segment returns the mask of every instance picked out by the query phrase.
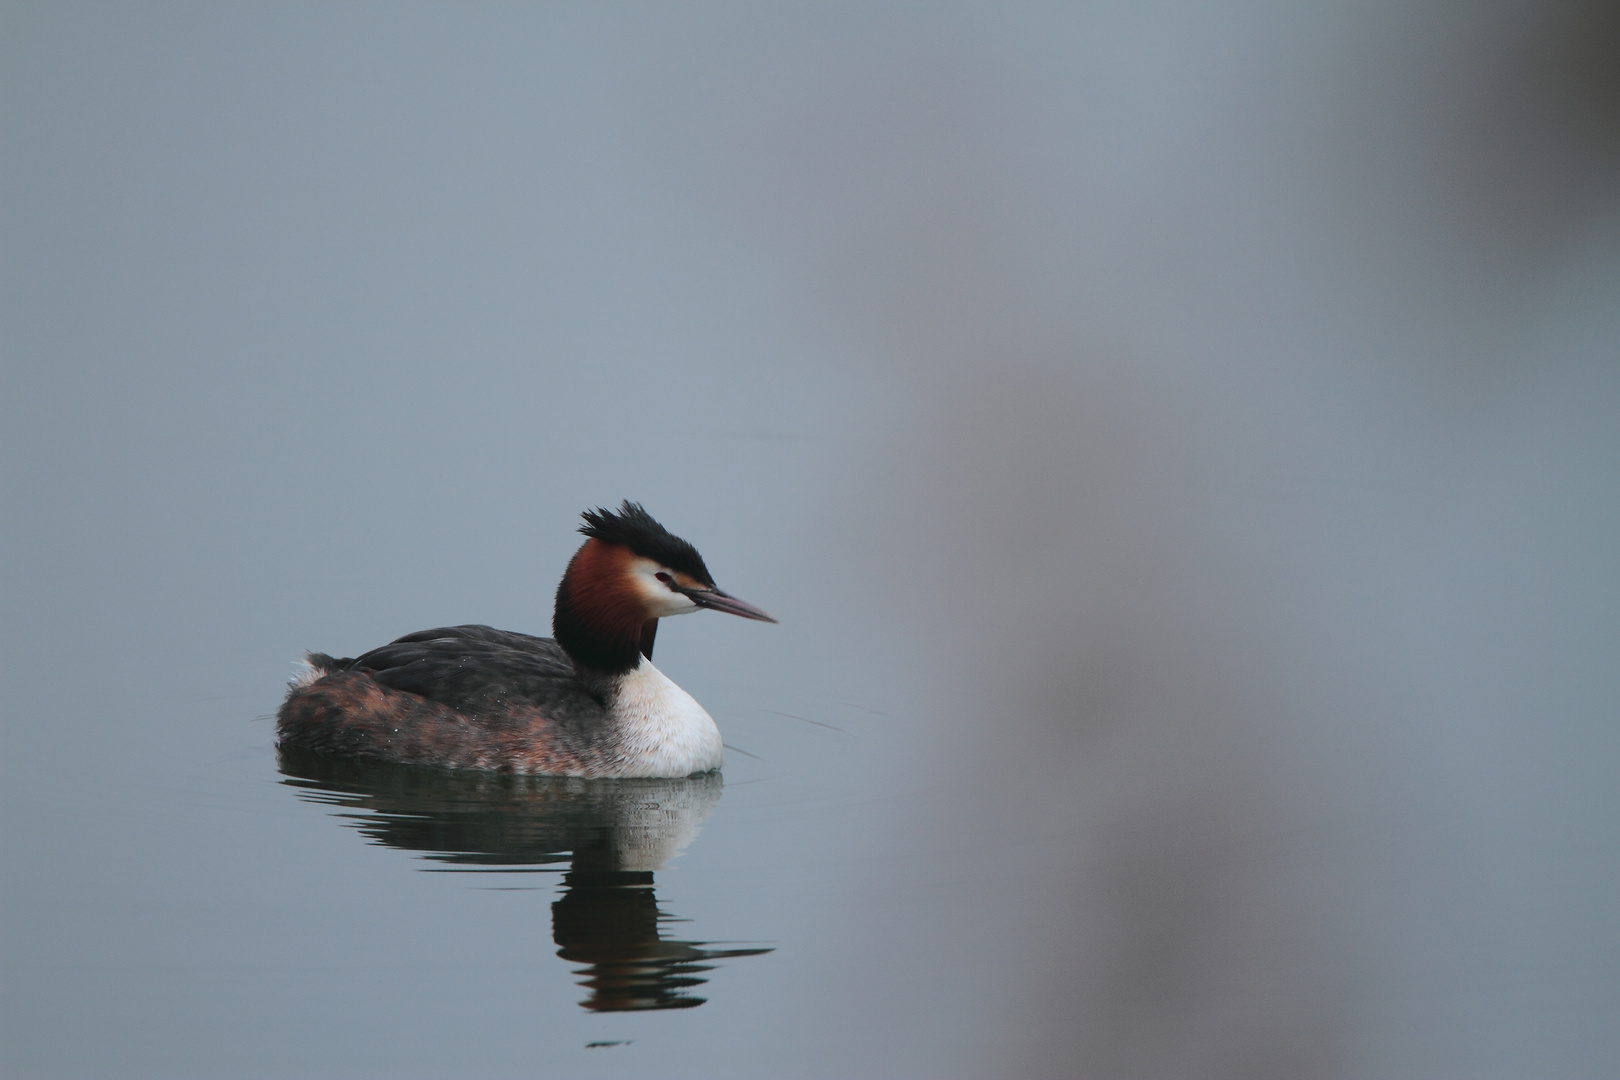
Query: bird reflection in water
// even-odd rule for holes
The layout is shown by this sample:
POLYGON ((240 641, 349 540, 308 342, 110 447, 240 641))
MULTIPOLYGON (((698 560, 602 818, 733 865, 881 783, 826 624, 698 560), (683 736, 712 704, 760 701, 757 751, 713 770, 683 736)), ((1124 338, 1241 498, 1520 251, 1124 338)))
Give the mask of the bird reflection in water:
POLYGON ((553 936, 561 959, 584 966, 576 971, 590 992, 580 1005, 593 1012, 693 1008, 707 999, 690 994, 717 960, 771 952, 765 947, 715 949, 710 943, 665 939, 659 929, 671 918, 657 907, 653 873, 692 840, 722 793, 722 780, 717 772, 678 779, 589 779, 450 771, 331 757, 296 748, 279 749, 280 771, 305 800, 342 809, 337 814, 375 843, 422 853, 445 870, 474 871, 496 867, 518 872, 567 863, 563 896, 552 905, 553 936))

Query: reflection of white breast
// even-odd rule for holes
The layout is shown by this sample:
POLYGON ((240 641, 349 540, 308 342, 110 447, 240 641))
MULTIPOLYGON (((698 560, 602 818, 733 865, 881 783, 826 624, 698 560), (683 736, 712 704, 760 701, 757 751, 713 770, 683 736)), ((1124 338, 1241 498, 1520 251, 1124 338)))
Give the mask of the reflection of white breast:
POLYGON ((721 776, 713 772, 685 778, 635 782, 623 791, 624 800, 612 804, 611 840, 617 869, 655 871, 684 850, 697 835, 722 793, 721 776))
POLYGON ((638 667, 617 677, 609 710, 614 734, 614 755, 624 762, 622 776, 683 776, 716 769, 722 764, 723 750, 720 734, 710 715, 688 694, 670 680, 644 657, 638 667))

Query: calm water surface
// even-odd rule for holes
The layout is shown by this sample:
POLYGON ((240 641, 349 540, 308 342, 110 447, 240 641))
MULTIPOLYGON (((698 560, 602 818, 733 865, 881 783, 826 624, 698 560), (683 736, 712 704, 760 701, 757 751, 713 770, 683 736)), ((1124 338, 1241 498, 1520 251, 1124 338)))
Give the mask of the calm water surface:
POLYGON ((1125 5, 6 5, 0 12, 0 1070, 6 1077, 847 1077, 1606 1078, 1620 1075, 1620 723, 1620 187, 1612 3, 1503 4, 1125 5), (701 613, 660 627, 659 666, 714 714, 729 748, 722 776, 632 784, 463 776, 278 755, 270 718, 304 649, 351 656, 418 629, 473 621, 543 635, 581 510, 631 497, 697 546, 722 586, 774 613, 780 627, 701 613))
POLYGON ((765 711, 727 726, 734 750, 726 773, 664 781, 593 781, 466 774, 338 761, 272 748, 270 720, 221 703, 222 694, 185 702, 183 665, 146 673, 148 694, 174 690, 178 703, 82 712, 65 727, 98 730, 109 742, 81 747, 78 767, 11 785, 7 820, 33 823, 35 841, 12 847, 8 880, 9 908, 32 932, 12 939, 12 1055, 24 1074, 526 1075, 540 1072, 699 1071, 715 1061, 746 1073, 746 1054, 778 1055, 758 1033, 781 1027, 844 912, 850 835, 868 816, 859 805, 893 792, 840 765, 869 711, 831 706, 800 720, 765 711), (63 803, 57 784, 96 792, 96 811, 63 803))

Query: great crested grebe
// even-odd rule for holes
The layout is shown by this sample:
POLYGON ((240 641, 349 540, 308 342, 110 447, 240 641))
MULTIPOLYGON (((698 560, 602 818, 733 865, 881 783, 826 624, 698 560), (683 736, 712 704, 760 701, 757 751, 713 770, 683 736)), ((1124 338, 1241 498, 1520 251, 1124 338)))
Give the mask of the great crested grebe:
POLYGON ((278 712, 279 743, 344 756, 453 768, 593 777, 680 777, 720 768, 723 753, 720 734, 708 712, 650 663, 658 619, 706 608, 775 623, 767 613, 718 589, 694 546, 663 529, 640 505, 626 500, 618 512, 586 511, 580 532, 589 537, 573 556, 557 589, 552 640, 473 624, 416 632, 350 660, 311 652, 278 712))

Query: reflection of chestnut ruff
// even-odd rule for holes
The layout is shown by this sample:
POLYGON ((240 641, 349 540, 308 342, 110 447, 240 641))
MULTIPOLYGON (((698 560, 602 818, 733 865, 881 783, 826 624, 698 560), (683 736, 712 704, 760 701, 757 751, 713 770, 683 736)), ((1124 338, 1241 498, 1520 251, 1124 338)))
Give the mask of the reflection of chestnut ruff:
POLYGON ((553 904, 553 936, 561 959, 586 966, 577 971, 591 995, 580 1004, 593 1011, 689 1008, 705 1001, 686 992, 702 983, 714 960, 767 953, 771 948, 709 949, 707 943, 663 939, 658 931, 670 917, 658 909, 652 872, 690 843, 723 791, 718 773, 675 779, 604 780, 448 771, 325 755, 285 746, 279 751, 281 771, 305 799, 339 808, 338 815, 375 843, 422 853, 447 871, 569 863, 562 897, 553 904))

